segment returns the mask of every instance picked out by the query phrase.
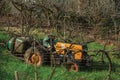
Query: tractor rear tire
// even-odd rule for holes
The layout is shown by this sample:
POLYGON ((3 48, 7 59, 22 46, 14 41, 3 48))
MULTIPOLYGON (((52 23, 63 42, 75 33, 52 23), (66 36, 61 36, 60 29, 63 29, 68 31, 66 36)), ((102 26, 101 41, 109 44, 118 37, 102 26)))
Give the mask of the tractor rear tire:
POLYGON ((42 65, 43 61, 42 53, 41 55, 40 52, 38 51, 39 50, 35 48, 34 52, 32 47, 28 49, 27 49, 24 55, 25 62, 28 64, 36 64, 38 66, 42 65))

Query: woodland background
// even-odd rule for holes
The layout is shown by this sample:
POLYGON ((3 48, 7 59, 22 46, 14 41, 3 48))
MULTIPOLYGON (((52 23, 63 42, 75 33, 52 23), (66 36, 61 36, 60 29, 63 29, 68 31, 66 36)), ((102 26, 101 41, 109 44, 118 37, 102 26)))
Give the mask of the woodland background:
MULTIPOLYGON (((14 71, 18 71, 20 78, 20 80, 34 80, 34 70, 33 66, 30 66, 26 67, 26 64, 22 61, 10 54, 7 50, 5 46, 6 43, 10 37, 11 36, 33 36, 37 38, 38 39, 42 38, 46 35, 51 33, 55 35, 60 40, 62 40, 66 42, 77 43, 89 43, 88 46, 88 51, 91 50, 98 50, 96 51, 102 50, 106 51, 110 56, 112 62, 113 68, 111 75, 111 78, 106 79, 107 80, 119 80, 120 72, 120 62, 119 64, 120 58, 120 5, 120 0, 0 0, 0 79, 3 80, 13 80, 14 78, 14 71), (91 43, 88 42, 93 42, 91 43)), ((94 60, 95 60, 95 65, 91 68, 86 69, 79 72, 67 72, 63 66, 57 67, 53 74, 50 66, 44 66, 37 69, 38 74, 38 80, 92 80, 105 80, 105 78, 108 71, 108 67, 104 67, 104 65, 99 65, 98 61, 100 60, 99 54, 94 60)), ((89 52, 89 54, 95 54, 95 52, 89 52)))

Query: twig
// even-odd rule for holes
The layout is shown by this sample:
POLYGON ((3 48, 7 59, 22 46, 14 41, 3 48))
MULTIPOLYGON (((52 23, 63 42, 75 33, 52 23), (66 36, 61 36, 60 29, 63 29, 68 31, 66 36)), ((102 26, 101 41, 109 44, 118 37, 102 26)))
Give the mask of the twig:
POLYGON ((106 56, 108 58, 109 64, 108 74, 106 80, 110 80, 110 77, 112 69, 112 62, 108 54, 105 50, 100 50, 100 52, 103 52, 106 56))
POLYGON ((56 66, 55 66, 52 71, 51 74, 47 80, 51 80, 55 72, 56 66))

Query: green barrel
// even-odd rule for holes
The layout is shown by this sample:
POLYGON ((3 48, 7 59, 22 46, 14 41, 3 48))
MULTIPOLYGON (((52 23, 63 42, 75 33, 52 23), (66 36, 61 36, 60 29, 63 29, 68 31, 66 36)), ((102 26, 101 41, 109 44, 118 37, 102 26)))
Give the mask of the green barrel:
POLYGON ((14 52, 22 54, 24 54, 27 49, 31 46, 30 39, 29 37, 17 37, 15 40, 14 48, 14 52))
POLYGON ((15 53, 12 54, 17 53, 22 53, 22 55, 25 51, 26 50, 31 46, 31 43, 29 41, 31 40, 27 37, 16 37, 18 38, 15 37, 11 38, 8 42, 7 46, 8 50, 9 50, 15 53))
POLYGON ((15 38, 13 37, 8 41, 7 46, 8 50, 12 51, 13 49, 13 43, 15 38))

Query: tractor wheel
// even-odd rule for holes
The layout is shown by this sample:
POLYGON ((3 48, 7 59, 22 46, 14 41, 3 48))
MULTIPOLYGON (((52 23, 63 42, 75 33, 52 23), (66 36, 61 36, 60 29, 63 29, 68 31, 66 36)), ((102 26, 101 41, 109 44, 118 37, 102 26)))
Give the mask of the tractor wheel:
POLYGON ((36 63, 37 66, 39 66, 42 65, 43 62, 43 58, 39 51, 35 48, 34 52, 33 52, 33 48, 30 48, 25 52, 24 56, 26 63, 28 63, 28 64, 35 64, 36 63), (35 53, 34 53, 35 52, 35 53))
POLYGON ((66 66, 66 69, 69 71, 73 71, 78 72, 79 71, 79 67, 76 63, 72 62, 68 62, 66 66))

